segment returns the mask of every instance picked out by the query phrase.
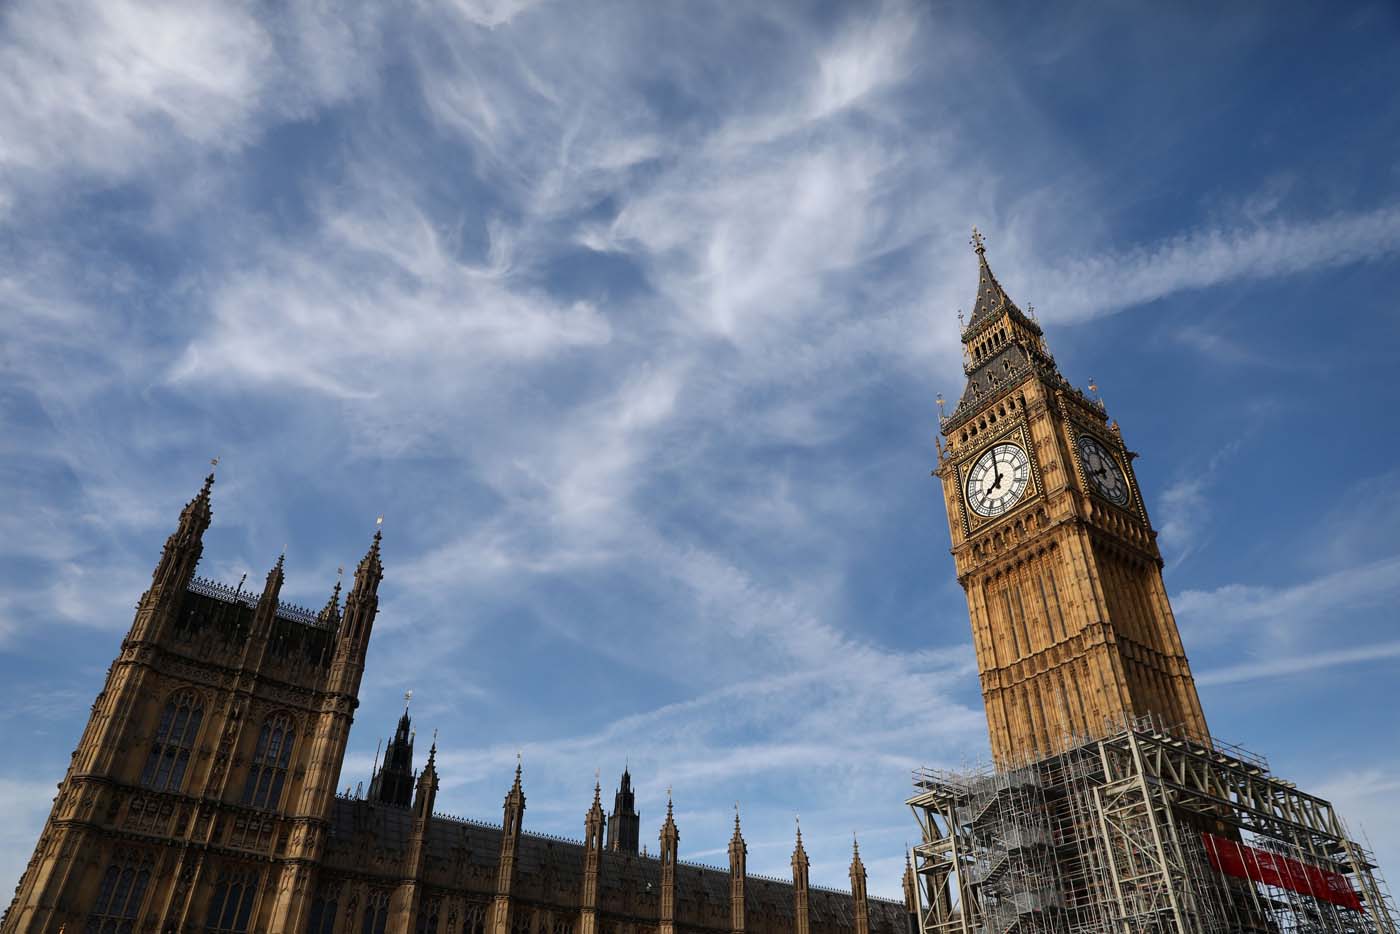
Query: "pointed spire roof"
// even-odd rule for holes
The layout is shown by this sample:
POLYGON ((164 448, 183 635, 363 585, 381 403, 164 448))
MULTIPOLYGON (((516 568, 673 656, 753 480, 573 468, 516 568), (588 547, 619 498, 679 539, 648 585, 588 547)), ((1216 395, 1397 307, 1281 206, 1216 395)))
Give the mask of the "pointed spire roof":
POLYGON ((968 334, 974 332, 982 322, 989 320, 1000 315, 1003 310, 1009 309, 1018 315, 1025 317, 1001 285, 990 268, 986 256, 985 242, 982 234, 974 226, 971 241, 979 261, 979 283, 971 317, 963 333, 968 334))
POLYGON ((180 515, 179 529, 171 538, 172 542, 180 539, 182 533, 186 533, 198 540, 208 527, 212 518, 211 501, 211 493, 215 477, 212 472, 206 476, 201 488, 193 498, 187 502, 180 515))
POLYGON ((342 584, 339 577, 334 586, 333 591, 326 604, 318 615, 319 620, 324 623, 334 623, 339 621, 340 615, 340 597, 342 584))
POLYGON ((736 800, 734 808, 735 812, 734 817, 734 830, 733 839, 738 840, 742 840, 740 821, 739 803, 736 800))
POLYGON ((275 563, 268 573, 265 591, 280 591, 280 588, 284 581, 285 547, 275 563))

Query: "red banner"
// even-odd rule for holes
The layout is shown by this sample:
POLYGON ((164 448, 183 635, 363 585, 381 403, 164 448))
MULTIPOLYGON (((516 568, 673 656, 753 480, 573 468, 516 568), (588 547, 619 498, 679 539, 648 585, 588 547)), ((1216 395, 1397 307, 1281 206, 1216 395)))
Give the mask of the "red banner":
POLYGON ((1209 859, 1215 869, 1229 875, 1287 889, 1357 911, 1364 911, 1360 898, 1344 875, 1315 867, 1285 856, 1248 846, 1208 833, 1201 833, 1209 859))

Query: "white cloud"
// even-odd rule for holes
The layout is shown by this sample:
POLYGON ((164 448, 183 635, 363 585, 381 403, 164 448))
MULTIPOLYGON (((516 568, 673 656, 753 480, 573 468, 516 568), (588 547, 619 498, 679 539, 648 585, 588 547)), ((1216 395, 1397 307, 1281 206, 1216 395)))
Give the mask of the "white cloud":
POLYGON ((1118 312, 1177 293, 1243 280, 1270 278, 1391 256, 1400 251, 1400 207, 1384 205, 1365 212, 1343 213, 1312 220, 1276 220, 1245 226, 1225 226, 1188 231, 1166 241, 1122 252, 1111 252, 1080 259, 1059 259, 1053 267, 1029 271, 1024 277, 1034 281, 1044 301, 1043 317, 1052 322, 1078 321, 1118 312))
POLYGON ((1304 633, 1325 630, 1343 614, 1392 606, 1400 592, 1400 557, 1390 556, 1366 564, 1326 574, 1289 586, 1230 584, 1209 591, 1185 590, 1174 599, 1175 610, 1193 641, 1216 643, 1250 632, 1268 637, 1282 647, 1294 646, 1304 633))
POLYGON ((1202 671, 1196 675, 1197 684, 1211 686, 1244 682, 1304 673, 1337 666, 1390 659, 1400 657, 1400 642, 1389 642, 1342 649, 1312 652, 1304 655, 1273 658, 1202 671))
POLYGON ((323 4, 298 5, 282 20, 266 17, 254 4, 241 2, 167 2, 160 0, 109 0, 98 5, 68 0, 22 2, 6 7, 0 41, 0 169, 9 175, 0 191, 8 201, 44 178, 76 175, 107 183, 169 167, 176 157, 236 151, 257 138, 268 125, 307 114, 312 107, 340 100, 354 92, 375 69, 374 13, 368 9, 353 20, 323 4))

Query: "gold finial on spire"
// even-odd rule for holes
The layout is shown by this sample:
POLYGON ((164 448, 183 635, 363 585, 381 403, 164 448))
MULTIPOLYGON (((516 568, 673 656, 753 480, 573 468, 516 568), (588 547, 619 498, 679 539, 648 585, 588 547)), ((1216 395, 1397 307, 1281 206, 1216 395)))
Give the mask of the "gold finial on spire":
POLYGON ((375 523, 377 527, 382 527, 383 522, 384 518, 383 514, 379 514, 376 519, 376 523, 375 523))
POLYGON ((945 419, 945 411, 946 400, 941 392, 937 394, 936 399, 935 400, 939 410, 940 422, 945 419))
POLYGON ((963 311, 960 308, 957 313, 957 317, 959 322, 960 334, 966 330, 963 311))
POLYGON ((980 255, 985 253, 985 244, 984 237, 974 224, 972 231, 970 242, 974 247, 975 252, 980 255))
POLYGON ((220 461, 220 457, 216 456, 210 459, 210 463, 212 468, 216 468, 220 461))
POLYGON ((410 702, 414 692, 411 688, 405 691, 403 696, 405 705, 404 712, 407 714, 410 702))

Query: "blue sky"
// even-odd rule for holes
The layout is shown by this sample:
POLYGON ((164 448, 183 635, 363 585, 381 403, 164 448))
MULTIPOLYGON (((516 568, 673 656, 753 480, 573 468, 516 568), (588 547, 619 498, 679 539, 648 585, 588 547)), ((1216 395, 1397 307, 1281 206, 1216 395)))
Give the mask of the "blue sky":
POLYGON ((1334 799, 1400 873, 1399 754, 1400 444, 1397 440, 1400 245, 1400 22, 1394 5, 926 4, 549 3, 526 0, 280 5, 15 0, 0 13, 0 677, 0 878, 17 878, 162 542, 215 454, 222 458, 202 573, 229 582, 260 577, 287 545, 286 598, 317 607, 385 514, 383 601, 342 787, 362 780, 409 687, 419 730, 440 729, 441 810, 493 819, 523 750, 528 828, 579 837, 596 768, 608 789, 630 757, 647 840, 654 840, 667 785, 674 785, 683 859, 721 863, 734 800, 741 801, 754 871, 785 876, 799 810, 816 883, 843 885, 854 829, 878 894, 897 895, 911 767, 976 761, 987 749, 965 611, 934 479, 935 394, 961 390, 956 318, 977 284, 968 228, 987 233, 990 263, 1019 304, 1034 304, 1066 377, 1097 384, 1131 447, 1165 557, 1167 579, 1213 729, 1270 757, 1278 772, 1334 799))

